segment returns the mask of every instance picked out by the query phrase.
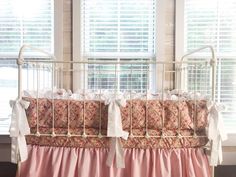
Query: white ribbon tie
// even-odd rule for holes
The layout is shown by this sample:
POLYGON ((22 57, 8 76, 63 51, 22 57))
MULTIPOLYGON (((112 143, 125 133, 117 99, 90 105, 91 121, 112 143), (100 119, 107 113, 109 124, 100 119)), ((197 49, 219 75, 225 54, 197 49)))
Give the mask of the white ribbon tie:
POLYGON ((107 136, 110 137, 111 137, 110 144, 110 149, 106 163, 109 166, 111 166, 113 161, 116 155, 116 164, 117 168, 125 168, 124 157, 123 158, 124 153, 121 142, 120 137, 126 140, 127 140, 129 133, 125 131, 123 131, 122 126, 121 114, 120 109, 121 106, 124 107, 126 106, 126 101, 124 98, 118 99, 114 99, 110 98, 105 101, 106 106, 107 105, 109 105, 108 108, 108 117, 107 136))
POLYGON ((223 159, 222 156, 222 141, 226 140, 227 139, 227 135, 225 131, 224 126, 223 120, 220 112, 224 110, 225 109, 223 105, 212 102, 211 101, 208 105, 209 114, 208 115, 209 126, 208 133, 208 139, 209 139, 211 143, 211 147, 210 164, 212 166, 217 166, 218 163, 221 164, 223 159))
POLYGON ((14 163, 18 163, 18 161, 22 161, 21 162, 26 160, 28 156, 26 140, 25 139, 25 135, 31 134, 30 133, 30 128, 27 119, 25 111, 29 106, 30 103, 26 101, 17 99, 19 100, 10 101, 10 105, 12 108, 11 122, 10 129, 10 136, 12 140, 11 149, 11 162, 14 163), (19 157, 18 159, 18 155, 19 153, 19 157))

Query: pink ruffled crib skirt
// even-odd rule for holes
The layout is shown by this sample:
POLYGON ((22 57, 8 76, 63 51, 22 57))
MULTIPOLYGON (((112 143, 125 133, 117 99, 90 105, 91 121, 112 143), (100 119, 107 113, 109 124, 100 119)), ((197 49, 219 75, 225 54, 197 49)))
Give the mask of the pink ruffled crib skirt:
POLYGON ((106 165, 106 161, 108 153, 108 148, 80 148, 58 147, 53 147, 32 145, 28 145, 28 149, 29 155, 27 160, 21 164, 20 175, 22 177, 210 177, 210 169, 207 157, 204 153, 202 148, 191 148, 169 149, 138 149, 130 148, 124 149, 125 164, 125 168, 119 169, 113 166, 111 168, 106 165))

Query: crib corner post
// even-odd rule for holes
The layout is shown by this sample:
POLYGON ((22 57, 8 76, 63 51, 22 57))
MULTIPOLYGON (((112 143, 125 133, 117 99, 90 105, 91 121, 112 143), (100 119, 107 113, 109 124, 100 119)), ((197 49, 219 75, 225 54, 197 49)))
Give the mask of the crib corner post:
POLYGON ((212 101, 215 101, 215 94, 216 80, 216 68, 217 62, 215 57, 213 54, 213 57, 210 62, 212 70, 212 77, 211 75, 212 79, 212 93, 211 98, 212 96, 212 101))
POLYGON ((22 89, 22 64, 18 64, 18 99, 21 99, 22 95, 21 91, 22 89))
POLYGON ((214 177, 215 175, 215 166, 211 166, 211 177, 214 177))
POLYGON ((24 49, 24 48, 27 46, 23 45, 20 50, 19 53, 17 60, 18 70, 18 99, 21 99, 22 95, 22 66, 24 63, 23 53, 24 49))
POLYGON ((20 177, 20 172, 21 162, 18 161, 17 163, 16 176, 16 177, 20 177))
POLYGON ((211 98, 212 96, 212 101, 215 101, 215 95, 216 79, 216 70, 217 60, 214 49, 212 46, 207 46, 210 48, 211 54, 211 58, 210 62, 212 73, 212 77, 211 75, 212 79, 212 93, 211 98))

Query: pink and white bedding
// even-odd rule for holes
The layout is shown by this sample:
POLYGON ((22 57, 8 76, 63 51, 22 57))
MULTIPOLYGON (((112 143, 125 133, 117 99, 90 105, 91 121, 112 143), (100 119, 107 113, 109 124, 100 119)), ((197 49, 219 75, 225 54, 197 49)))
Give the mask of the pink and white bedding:
MULTIPOLYGON (((20 176, 25 177, 29 177, 33 176, 38 177, 50 176, 59 177, 150 177, 158 176, 163 177, 206 177, 210 176, 210 169, 207 157, 202 148, 208 141, 206 134, 208 112, 207 101, 204 99, 199 99, 195 101, 191 99, 169 99, 163 101, 159 99, 150 98, 146 99, 138 98, 126 100, 126 106, 120 108, 122 121, 123 130, 129 132, 132 130, 134 136, 144 136, 144 137, 130 137, 126 140, 120 139, 124 150, 124 158, 125 168, 116 168, 115 163, 110 167, 106 166, 106 162, 109 151, 109 138, 88 137, 74 136, 69 137, 65 136, 43 136, 27 135, 26 139, 28 146, 28 159, 21 164, 20 172, 20 176), (172 137, 159 138, 151 136, 160 136, 161 134, 172 137), (180 139, 176 136, 179 132, 182 136, 180 139), (145 137, 148 130, 149 138, 145 137), (194 133, 199 136, 193 136, 194 133)), ((103 100, 91 99, 77 99, 59 96, 53 99, 50 97, 46 98, 42 97, 38 98, 28 96, 22 98, 30 103, 26 113, 31 133, 34 134, 38 131, 42 134, 52 134, 53 116, 54 118, 54 133, 67 135, 69 125, 69 131, 71 135, 82 135, 84 132, 88 135, 98 135, 99 131, 105 136, 107 132, 108 112, 108 105, 105 105, 103 100), (101 127, 99 126, 101 117, 101 127)))

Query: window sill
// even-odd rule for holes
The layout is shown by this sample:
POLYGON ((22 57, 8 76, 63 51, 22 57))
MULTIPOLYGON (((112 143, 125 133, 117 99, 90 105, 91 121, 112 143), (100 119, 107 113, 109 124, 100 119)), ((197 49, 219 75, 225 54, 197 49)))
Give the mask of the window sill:
POLYGON ((223 142, 223 160, 222 165, 236 165, 236 159, 235 161, 236 157, 236 133, 230 133, 228 134, 228 138, 227 140, 223 142))
POLYGON ((0 162, 10 162, 11 158, 10 160, 11 156, 11 140, 9 134, 8 135, 6 134, 2 135, 4 134, 1 134, 0 137, 0 162))
POLYGON ((11 139, 9 135, 10 134, 0 134, 0 144, 11 144, 11 139))
POLYGON ((236 146, 236 133, 228 133, 228 139, 227 140, 223 142, 223 146, 236 146))
POLYGON ((236 165, 236 159, 235 161, 236 157, 236 147, 223 147, 223 161, 221 165, 236 165))

